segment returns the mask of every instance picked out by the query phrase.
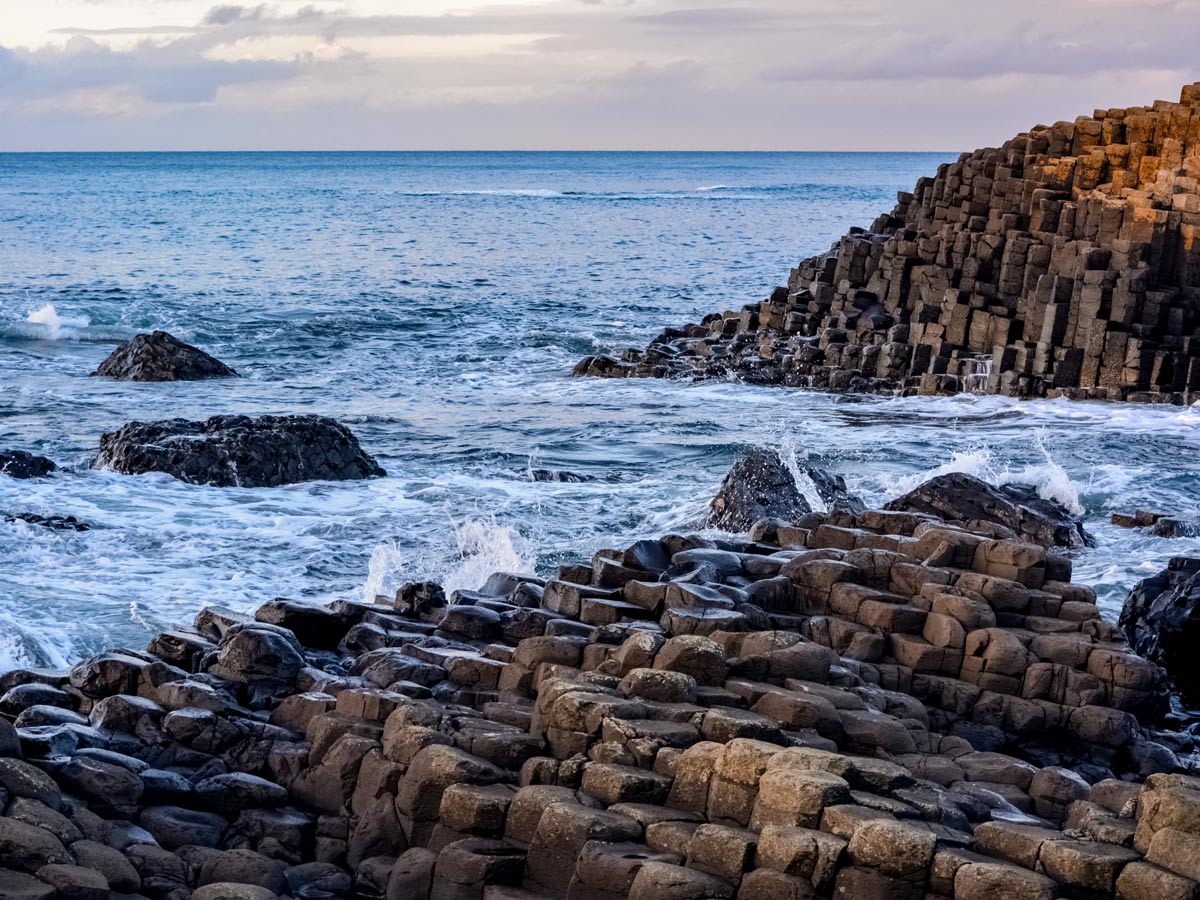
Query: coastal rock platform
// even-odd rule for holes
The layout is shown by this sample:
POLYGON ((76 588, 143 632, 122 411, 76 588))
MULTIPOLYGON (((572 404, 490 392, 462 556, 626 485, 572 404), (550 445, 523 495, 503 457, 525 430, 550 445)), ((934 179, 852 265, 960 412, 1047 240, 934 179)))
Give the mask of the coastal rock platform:
POLYGON ((1071 560, 1058 549, 965 530, 928 514, 837 510, 757 523, 742 540, 676 534, 596 553, 588 565, 564 567, 554 579, 498 573, 479 590, 446 594, 435 584, 411 585, 373 604, 340 600, 325 607, 275 599, 250 616, 210 606, 190 626, 158 635, 146 650, 115 649, 63 671, 19 670, 0 675, 0 897, 180 900, 367 897, 394 900, 730 900, 1118 897, 1135 900, 1196 898, 1200 883, 1200 779, 1192 774, 1193 739, 1171 726, 1163 671, 1131 651, 1118 628, 1101 618, 1092 590, 1071 582, 1071 560))
POLYGON ((1015 396, 1192 403, 1200 394, 1200 83, 1184 87, 1179 103, 1158 101, 1149 107, 1100 110, 1071 122, 1037 126, 996 148, 977 150, 941 167, 866 229, 853 229, 824 254, 806 260, 766 300, 662 332, 645 350, 583 359, 574 374, 611 377, 742 378, 750 382, 843 391, 915 394, 989 393, 1015 396))

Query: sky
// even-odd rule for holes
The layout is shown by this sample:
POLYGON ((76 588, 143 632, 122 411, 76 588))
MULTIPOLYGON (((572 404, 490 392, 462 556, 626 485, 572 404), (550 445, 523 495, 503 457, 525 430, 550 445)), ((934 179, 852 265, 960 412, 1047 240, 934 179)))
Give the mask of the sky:
POLYGON ((207 0, 0 0, 0 150, 441 149, 962 150, 995 145, 1028 128, 1104 108, 1177 100, 1181 85, 1200 80, 1200 0, 657 0, 273 0, 244 3, 207 0))

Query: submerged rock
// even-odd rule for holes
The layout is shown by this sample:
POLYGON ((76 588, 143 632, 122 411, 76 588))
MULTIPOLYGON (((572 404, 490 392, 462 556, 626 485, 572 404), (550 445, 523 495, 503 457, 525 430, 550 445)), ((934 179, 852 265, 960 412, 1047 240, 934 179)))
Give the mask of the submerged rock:
MULTIPOLYGON (((814 510, 797 484, 796 477, 776 450, 755 448, 746 453, 733 465, 711 503, 707 526, 734 532, 745 532, 757 521, 764 519, 794 520, 814 510)), ((798 464, 799 471, 811 479, 818 495, 827 506, 851 502, 851 497, 842 478, 803 464, 798 464)))
POLYGON ((23 451, 6 451, 0 453, 0 473, 10 477, 24 479, 44 477, 57 470, 57 465, 50 459, 23 451))
POLYGON ((1200 703, 1200 655, 1195 652, 1200 643, 1200 558, 1177 557, 1170 560, 1167 569, 1138 583, 1126 599, 1118 621, 1135 651, 1164 668, 1182 695, 1191 703, 1200 703))
POLYGON ((178 381, 190 381, 221 377, 237 377, 236 371, 198 348, 181 341, 165 331, 157 330, 149 334, 139 334, 119 345, 90 375, 112 377, 119 380, 153 382, 178 381))
POLYGON ((1132 515, 1116 513, 1112 514, 1111 521, 1116 526, 1130 529, 1143 528, 1150 528, 1156 536, 1170 538, 1200 536, 1200 520, 1193 516, 1171 516, 1139 509, 1132 515))
POLYGON ((200 423, 179 419, 147 423, 135 422, 101 436, 100 449, 94 465, 128 474, 164 472, 189 483, 217 486, 265 487, 314 480, 340 481, 384 476, 386 472, 361 448, 356 437, 345 426, 329 418, 312 415, 289 416, 217 416, 200 423))
POLYGON ((1003 529, 999 536, 1013 537, 1045 546, 1084 547, 1093 543, 1078 519, 1070 514, 1060 503, 1040 497, 1033 486, 1013 484, 996 487, 965 473, 952 473, 932 478, 912 491, 885 504, 885 510, 929 514, 974 531, 1003 529))
POLYGON ((30 524, 48 528, 54 530, 70 530, 82 532, 90 530, 90 526, 80 521, 74 516, 59 516, 55 515, 45 516, 33 513, 23 512, 2 515, 5 521, 23 521, 30 524))
POLYGON ((531 482, 583 483, 591 480, 586 476, 564 470, 530 469, 528 475, 531 482))

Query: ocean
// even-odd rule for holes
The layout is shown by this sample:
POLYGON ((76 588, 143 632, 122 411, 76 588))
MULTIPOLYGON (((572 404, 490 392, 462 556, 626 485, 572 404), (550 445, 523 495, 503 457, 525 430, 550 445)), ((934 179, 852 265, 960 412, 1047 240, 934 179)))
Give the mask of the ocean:
POLYGON ((1142 506, 1170 513, 1195 512, 1200 494, 1200 409, 970 397, 905 399, 843 396, 722 383, 571 379, 569 370, 583 355, 642 345, 663 328, 764 298, 799 260, 826 248, 852 225, 866 225, 951 154, 527 153, 0 154, 0 447, 47 454, 65 469, 44 482, 0 478, 0 512, 75 515, 93 527, 80 534, 0 521, 0 666, 64 665, 104 647, 137 647, 211 603, 247 610, 276 595, 318 601, 390 594, 404 581, 436 578, 449 589, 477 587, 493 569, 544 573, 605 547, 692 526, 741 448, 764 444, 842 475, 865 500, 879 504, 938 472, 965 471, 996 481, 1027 481, 1082 515, 1099 545, 1075 556, 1076 579, 1097 587, 1105 614, 1114 618, 1129 587, 1176 555, 1200 551, 1196 539, 1166 540, 1108 525, 1108 515, 1142 506), (383 480, 256 489, 194 487, 161 475, 125 476, 90 468, 100 434, 130 420, 316 412, 343 420, 390 473, 383 480), (242 379, 176 384, 131 384, 87 377, 119 340, 157 327, 197 344, 240 371, 242 379), (572 474, 582 481, 533 481, 535 468, 572 474))

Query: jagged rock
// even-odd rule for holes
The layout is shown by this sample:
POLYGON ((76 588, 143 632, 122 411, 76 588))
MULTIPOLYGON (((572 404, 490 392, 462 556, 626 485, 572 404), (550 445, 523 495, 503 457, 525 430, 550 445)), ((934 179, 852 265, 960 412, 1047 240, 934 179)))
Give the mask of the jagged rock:
POLYGON ((972 531, 997 525, 1009 532, 1009 536, 1044 546, 1080 547, 1092 545, 1092 540, 1084 530, 1081 522, 1056 501, 1041 498, 1031 486, 1012 484, 995 487, 973 476, 961 473, 951 473, 933 478, 906 494, 887 503, 884 509, 932 515, 972 531))
POLYGON ((251 417, 240 416, 217 416, 200 423, 179 419, 148 423, 134 422, 102 435, 95 465, 127 474, 164 472, 189 483, 217 486, 265 487, 314 480, 335 481, 381 477, 386 474, 376 461, 362 450, 356 437, 343 425, 331 419, 313 415, 251 417))
POLYGON ((200 349, 179 340, 165 331, 157 330, 149 334, 138 334, 118 346, 91 375, 110 377, 120 380, 149 382, 190 381, 221 377, 236 377, 237 372, 200 349))
POLYGON ((1158 101, 1149 107, 1099 110, 1070 122, 1036 126, 1000 146, 969 152, 920 181, 867 229, 853 228, 827 253, 802 261, 766 301, 707 316, 701 322, 665 330, 644 350, 586 358, 573 374, 608 377, 740 378, 752 383, 832 390, 933 395, 963 392, 1179 403, 1192 403, 1200 394, 1200 361, 1191 348, 1200 315, 1194 299, 1200 280, 1194 230, 1200 222, 1200 192, 1197 181, 1199 87, 1188 85, 1177 103, 1158 101))
POLYGON ((24 479, 45 477, 57 470, 57 465, 48 458, 39 456, 23 451, 5 451, 0 453, 0 474, 15 478, 24 479))
MULTIPOLYGON (((757 521, 764 519, 794 520, 813 510, 797 484, 796 478, 779 453, 773 449, 755 448, 742 455, 728 472, 716 496, 711 502, 707 526, 734 532, 745 532, 757 521)), ((851 502, 844 480, 813 467, 799 463, 799 470, 811 479, 820 498, 828 505, 851 502)))
POLYGON ((1125 601, 1118 621, 1131 645, 1139 654, 1163 667, 1181 693, 1193 703, 1200 702, 1200 656, 1195 652, 1200 643, 1200 558, 1177 557, 1170 560, 1167 569, 1138 583, 1125 601))

